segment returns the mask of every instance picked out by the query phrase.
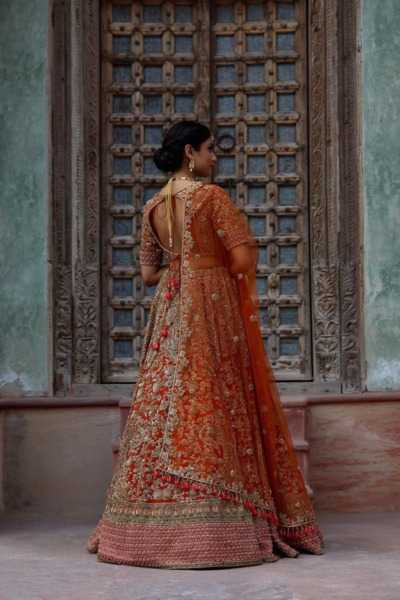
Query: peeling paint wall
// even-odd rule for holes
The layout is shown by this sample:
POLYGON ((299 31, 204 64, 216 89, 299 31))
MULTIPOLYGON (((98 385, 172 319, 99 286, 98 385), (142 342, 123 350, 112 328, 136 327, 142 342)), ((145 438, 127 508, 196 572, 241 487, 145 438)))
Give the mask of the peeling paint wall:
POLYGON ((362 6, 363 47, 362 51, 363 161, 363 180, 365 209, 365 320, 367 385, 368 391, 400 390, 400 74, 398 64, 400 52, 400 3, 396 0, 385 0, 381 2, 365 1, 362 6))
POLYGON ((0 38, 0 202, 1 209, 0 230, 0 268, 1 274, 0 297, 0 395, 46 394, 48 390, 48 296, 47 285, 48 237, 47 214, 48 192, 47 153, 48 127, 48 105, 46 85, 47 70, 48 4, 46 0, 14 0, 1 3, 0 38))

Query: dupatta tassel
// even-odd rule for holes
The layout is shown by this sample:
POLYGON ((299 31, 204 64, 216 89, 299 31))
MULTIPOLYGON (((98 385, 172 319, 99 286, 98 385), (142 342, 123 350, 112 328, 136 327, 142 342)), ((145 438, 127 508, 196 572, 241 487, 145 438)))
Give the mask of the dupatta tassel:
POLYGON ((313 534, 316 530, 315 526, 311 524, 305 524, 307 525, 293 526, 288 526, 280 527, 278 530, 279 535, 283 538, 291 538, 295 539, 305 535, 306 536, 313 534))
POLYGON ((208 493, 215 497, 219 496, 221 500, 237 504, 242 501, 244 507, 248 509, 254 517, 259 516, 260 518, 267 519, 276 523, 280 523, 277 515, 273 513, 269 507, 256 505, 249 501, 249 499, 236 491, 229 490, 225 488, 211 484, 206 484, 203 482, 188 479, 184 477, 170 474, 159 469, 155 469, 152 473, 154 478, 167 483, 172 483, 176 488, 180 487, 184 491, 188 491, 191 489, 196 492, 204 494, 208 493))

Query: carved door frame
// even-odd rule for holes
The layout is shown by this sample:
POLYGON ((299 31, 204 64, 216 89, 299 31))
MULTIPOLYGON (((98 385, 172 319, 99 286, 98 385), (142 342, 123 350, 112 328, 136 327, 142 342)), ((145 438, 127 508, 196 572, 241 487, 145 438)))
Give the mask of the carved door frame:
MULTIPOLYGON (((308 7, 310 126, 309 149, 311 286, 314 357, 314 383, 287 382, 280 385, 281 391, 286 394, 321 392, 358 392, 364 389, 362 333, 362 262, 361 231, 362 215, 360 181, 360 0, 309 0, 308 7)), ((53 304, 52 313, 54 385, 53 393, 59 395, 97 395, 130 393, 133 384, 102 384, 101 379, 101 233, 102 209, 100 200, 101 172, 100 3, 96 0, 52 0, 50 40, 51 142, 50 164, 52 187, 51 207, 52 223, 53 304)))

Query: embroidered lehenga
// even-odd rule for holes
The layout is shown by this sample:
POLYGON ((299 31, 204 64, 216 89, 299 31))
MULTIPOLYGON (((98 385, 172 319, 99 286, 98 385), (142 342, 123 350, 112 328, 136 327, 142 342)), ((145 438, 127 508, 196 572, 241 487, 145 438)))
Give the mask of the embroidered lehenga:
POLYGON ((177 194, 185 204, 181 255, 173 258, 159 245, 151 220, 152 212, 165 198, 157 193, 144 209, 140 260, 142 264, 157 265, 169 261, 169 266, 157 286, 146 331, 139 374, 127 423, 122 437, 119 454, 104 513, 88 542, 88 549, 102 561, 122 564, 183 569, 253 565, 276 560, 280 555, 296 557, 301 549, 319 555, 322 550, 322 538, 299 469, 271 369, 263 349, 254 295, 254 271, 234 281, 228 270, 230 249, 250 240, 243 217, 224 191, 216 185, 197 183, 177 194))

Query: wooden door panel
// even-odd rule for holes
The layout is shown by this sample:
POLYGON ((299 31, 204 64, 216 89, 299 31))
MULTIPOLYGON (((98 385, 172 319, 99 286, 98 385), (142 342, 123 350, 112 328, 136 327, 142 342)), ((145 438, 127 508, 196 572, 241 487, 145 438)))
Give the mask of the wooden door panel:
POLYGON ((311 377, 307 226, 308 222, 307 197, 307 102, 306 77, 305 2, 280 3, 274 2, 217 2, 212 4, 211 17, 211 103, 212 126, 216 131, 219 159, 214 181, 230 192, 239 208, 245 212, 259 245, 260 256, 257 281, 260 301, 263 338, 277 377, 287 379, 305 379, 311 377))
POLYGON ((104 2, 102 15, 103 65, 103 243, 103 381, 133 381, 138 368, 143 331, 154 291, 142 285, 138 257, 142 206, 166 180, 153 164, 152 155, 172 123, 182 118, 195 119, 208 123, 216 135, 219 161, 213 180, 229 191, 233 199, 248 218, 259 245, 258 291, 260 295, 262 333, 278 379, 310 379, 311 363, 308 265, 308 228, 306 40, 305 32, 306 2, 245 2, 167 1, 119 2, 104 2))

